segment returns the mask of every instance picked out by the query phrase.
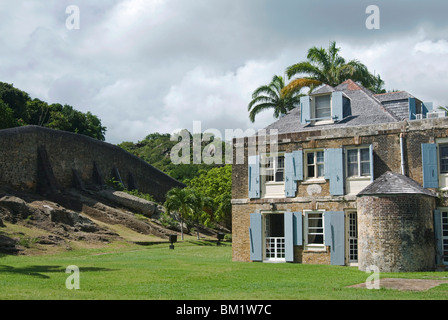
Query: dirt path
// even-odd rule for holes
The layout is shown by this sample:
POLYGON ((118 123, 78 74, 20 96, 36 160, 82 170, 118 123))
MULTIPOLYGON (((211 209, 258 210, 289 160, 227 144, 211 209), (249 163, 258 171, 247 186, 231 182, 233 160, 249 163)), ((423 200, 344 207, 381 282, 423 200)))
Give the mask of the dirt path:
MULTIPOLYGON (((428 290, 437 286, 441 284, 448 283, 448 280, 421 279, 413 279, 391 278, 380 279, 380 286, 381 288, 401 290, 404 291, 423 291, 428 290)), ((348 287, 355 288, 366 288, 366 283, 357 284, 348 287)))

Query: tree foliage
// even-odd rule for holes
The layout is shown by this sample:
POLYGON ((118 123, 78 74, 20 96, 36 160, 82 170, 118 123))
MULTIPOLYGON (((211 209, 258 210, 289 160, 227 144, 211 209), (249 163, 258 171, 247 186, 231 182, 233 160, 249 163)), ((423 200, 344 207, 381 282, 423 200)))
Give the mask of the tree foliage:
POLYGON ((368 68, 358 60, 354 60, 346 61, 343 57, 339 55, 341 48, 337 47, 335 41, 331 41, 329 45, 328 49, 315 47, 309 48, 307 56, 307 61, 302 61, 287 68, 286 73, 289 78, 296 76, 303 78, 315 80, 322 84, 326 84, 332 86, 336 86, 349 79, 361 83, 363 86, 376 93, 381 93, 385 92, 383 88, 384 82, 379 75, 376 76, 369 72, 368 68))
MULTIPOLYGON (((249 116, 250 122, 255 122, 256 115, 268 109, 273 109, 274 113, 274 118, 279 118, 280 114, 285 114, 297 106, 300 101, 300 97, 304 95, 299 93, 298 87, 293 90, 285 90, 285 83, 283 77, 276 75, 274 75, 271 81, 268 85, 262 85, 255 90, 252 95, 252 99, 248 106, 249 116)), ((312 79, 307 83, 302 83, 302 87, 313 85, 312 79)), ((318 83, 314 80, 314 84, 318 83)))
POLYGON ((85 113, 76 110, 70 105, 53 104, 49 105, 47 102, 37 99, 31 99, 28 93, 13 87, 11 84, 0 82, 0 129, 8 128, 26 125, 35 125, 82 134, 99 140, 104 141, 106 129, 101 123, 100 119, 89 112, 85 113))
POLYGON ((207 172, 186 182, 189 187, 211 200, 211 204, 212 214, 211 219, 219 223, 223 223, 226 227, 231 228, 231 208, 232 186, 232 169, 231 165, 226 165, 226 166, 214 168, 207 172))

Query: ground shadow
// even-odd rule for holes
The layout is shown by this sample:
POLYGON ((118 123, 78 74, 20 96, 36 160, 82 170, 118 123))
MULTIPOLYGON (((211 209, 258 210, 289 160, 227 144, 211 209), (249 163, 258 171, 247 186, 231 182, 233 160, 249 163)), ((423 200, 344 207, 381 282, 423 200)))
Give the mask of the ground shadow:
MULTIPOLYGON (((19 268, 11 266, 4 265, 0 265, 0 273, 9 273, 16 274, 27 275, 44 279, 51 278, 44 273, 66 273, 66 267, 60 266, 47 266, 43 265, 33 266, 19 267, 19 268)), ((104 268, 92 267, 80 267, 79 270, 81 272, 89 272, 110 271, 114 271, 115 269, 104 268)))

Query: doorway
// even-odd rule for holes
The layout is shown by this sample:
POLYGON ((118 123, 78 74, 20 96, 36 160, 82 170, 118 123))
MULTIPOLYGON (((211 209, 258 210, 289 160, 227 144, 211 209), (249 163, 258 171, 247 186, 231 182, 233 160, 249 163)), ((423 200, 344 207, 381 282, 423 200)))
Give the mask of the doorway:
POLYGON ((265 215, 265 261, 276 262, 285 262, 285 236, 284 215, 282 212, 281 214, 275 213, 270 213, 265 215))

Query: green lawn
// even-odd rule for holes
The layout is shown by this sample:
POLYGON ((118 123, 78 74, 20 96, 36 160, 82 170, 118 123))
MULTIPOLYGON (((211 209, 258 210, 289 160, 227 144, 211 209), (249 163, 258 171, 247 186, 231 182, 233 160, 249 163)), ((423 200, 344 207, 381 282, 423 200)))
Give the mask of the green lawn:
MULTIPOLYGON (((176 244, 175 250, 168 250, 168 244, 161 244, 144 247, 136 246, 121 248, 75 250, 61 254, 38 256, 0 256, 0 299, 108 299, 193 300, 247 300, 330 299, 448 299, 448 283, 424 292, 405 292, 388 289, 373 290, 349 288, 345 286, 365 282, 368 275, 352 267, 322 266, 313 265, 245 263, 231 261, 231 246, 227 244, 218 247, 214 243, 190 241, 176 244), (65 271, 68 265, 77 265, 80 270, 80 290, 68 290, 65 285, 68 275, 65 271)), ((381 277, 432 278, 443 279, 448 276, 448 272, 381 274, 381 277)))

